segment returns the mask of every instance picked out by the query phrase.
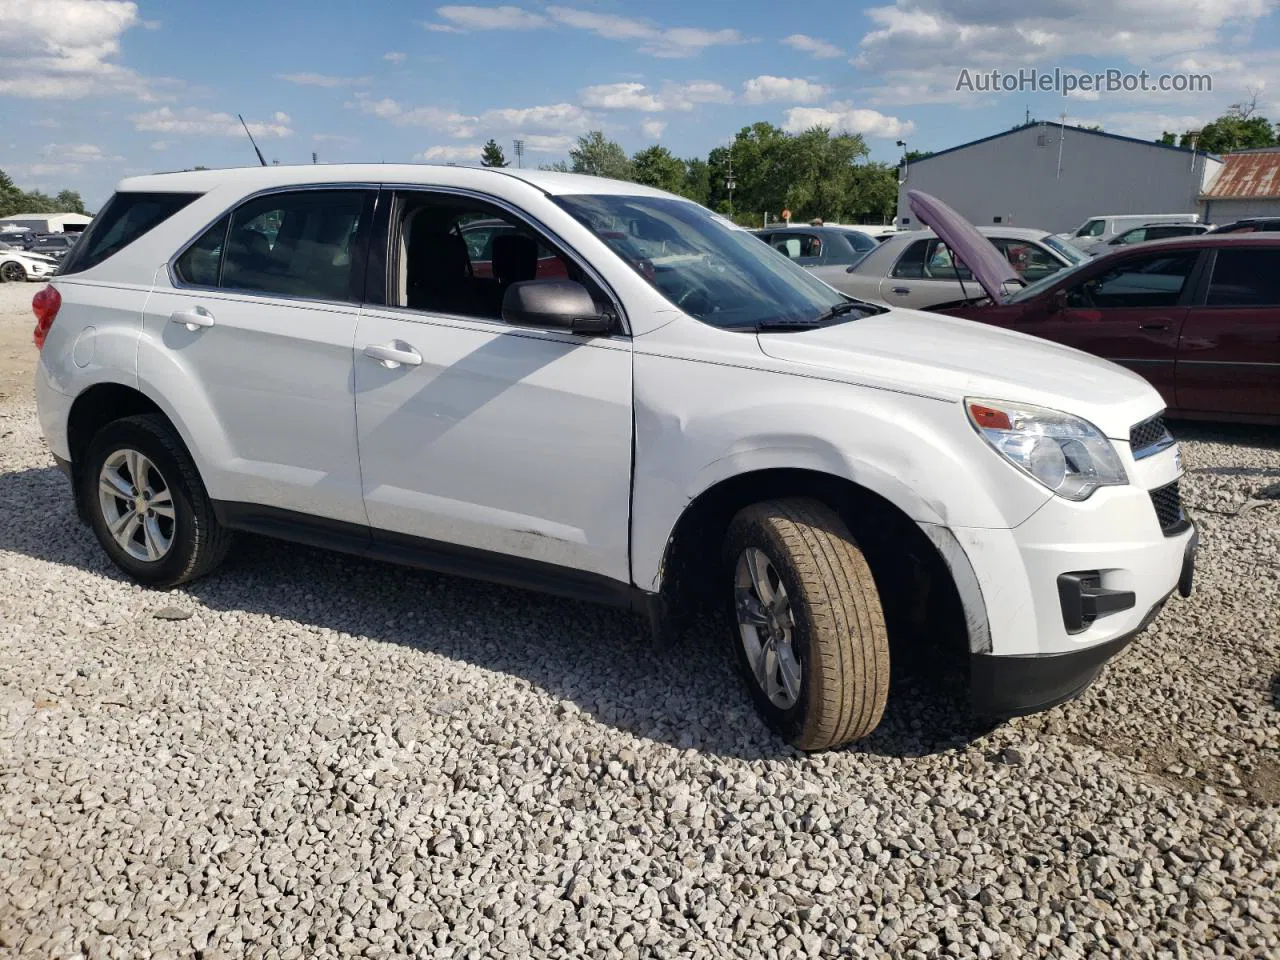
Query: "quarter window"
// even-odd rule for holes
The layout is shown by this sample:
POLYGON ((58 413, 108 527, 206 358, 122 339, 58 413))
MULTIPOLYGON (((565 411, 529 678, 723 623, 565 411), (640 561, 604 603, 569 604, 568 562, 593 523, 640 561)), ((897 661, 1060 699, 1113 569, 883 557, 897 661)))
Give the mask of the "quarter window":
POLYGON ((1280 307, 1280 249, 1219 249, 1206 301, 1208 306, 1255 307, 1280 307))
POLYGON ((58 274, 63 275, 84 271, 96 265, 135 241, 197 198, 199 194, 153 193, 116 193, 97 215, 63 261, 58 274))
POLYGON ((175 265, 175 270, 180 280, 189 285, 212 287, 218 286, 221 258, 230 217, 223 218, 198 239, 179 259, 175 265))
MULTIPOLYGON (((363 244, 358 241, 362 225, 366 223, 372 199, 370 191, 310 190, 269 195, 249 201, 233 212, 224 250, 219 250, 221 268, 220 287, 234 290, 338 301, 360 301, 363 290, 363 244)), ((214 241, 212 229, 195 246, 205 245, 205 266, 197 266, 198 253, 185 268, 193 274, 203 269, 208 277, 207 263, 214 241)))

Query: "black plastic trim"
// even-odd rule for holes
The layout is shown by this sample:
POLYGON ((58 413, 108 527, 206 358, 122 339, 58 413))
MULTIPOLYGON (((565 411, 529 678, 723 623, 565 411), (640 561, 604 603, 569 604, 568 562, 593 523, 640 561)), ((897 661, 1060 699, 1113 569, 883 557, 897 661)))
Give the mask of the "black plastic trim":
POLYGON ((603 575, 454 544, 430 540, 278 508, 243 502, 213 501, 217 521, 228 528, 408 566, 622 608, 652 616, 658 597, 630 584, 603 575))
POLYGON ((1077 651, 1053 654, 1003 656, 983 653, 970 655, 970 700, 973 711, 979 715, 997 717, 1019 716, 1044 710, 1076 697, 1091 685, 1105 665, 1151 624, 1167 600, 1168 595, 1154 605, 1136 629, 1113 640, 1093 645, 1077 651))
POLYGON ((1058 575, 1057 586, 1065 629, 1069 635, 1083 632, 1099 618, 1131 609, 1136 605, 1136 594, 1131 591, 1110 590, 1101 586, 1101 579, 1098 571, 1080 571, 1058 575))

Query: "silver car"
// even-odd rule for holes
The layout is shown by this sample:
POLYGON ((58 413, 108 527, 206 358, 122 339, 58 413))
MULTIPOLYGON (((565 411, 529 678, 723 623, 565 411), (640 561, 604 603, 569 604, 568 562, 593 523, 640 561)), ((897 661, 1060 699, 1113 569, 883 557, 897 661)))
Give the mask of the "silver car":
POLYGON ((755 235, 827 283, 840 289, 837 279, 846 275, 848 271, 880 245, 875 236, 865 230, 836 225, 777 226, 751 231, 755 235))
MULTIPOLYGON (((843 292, 861 299, 919 309, 986 296, 964 263, 955 263, 948 247, 930 230, 913 230, 892 235, 857 263, 839 273, 831 272, 822 275, 822 279, 843 292)), ((979 232, 1003 253, 1024 281, 1029 284, 1090 258, 1071 244, 1043 230, 999 226, 978 228, 979 232)))

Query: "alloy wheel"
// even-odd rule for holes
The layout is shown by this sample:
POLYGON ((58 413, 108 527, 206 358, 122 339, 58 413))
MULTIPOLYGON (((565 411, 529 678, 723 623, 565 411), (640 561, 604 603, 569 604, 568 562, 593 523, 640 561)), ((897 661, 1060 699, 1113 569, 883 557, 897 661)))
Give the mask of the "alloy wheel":
POLYGON ((170 488, 155 464, 138 451, 126 448, 114 451, 104 462, 99 475, 99 504, 107 529, 120 548, 138 561, 158 562, 167 555, 173 544, 175 528, 175 510, 170 488))
POLYGON ((742 644, 756 682, 774 705, 782 709, 791 709, 800 698, 803 674, 802 664, 794 646, 795 622, 786 588, 773 564, 762 550, 749 546, 740 555, 736 565, 734 583, 734 600, 742 644))

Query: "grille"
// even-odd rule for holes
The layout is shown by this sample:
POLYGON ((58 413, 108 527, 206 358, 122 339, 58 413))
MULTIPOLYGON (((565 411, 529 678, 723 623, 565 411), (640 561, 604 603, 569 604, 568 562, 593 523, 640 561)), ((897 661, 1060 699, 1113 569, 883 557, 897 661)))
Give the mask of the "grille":
POLYGON ((1178 480, 1151 491, 1150 496, 1161 528, 1165 536, 1173 536, 1188 528, 1189 522, 1184 513, 1181 503, 1178 480))
POLYGON ((1130 445, 1133 456, 1137 459, 1155 452, 1167 445, 1165 441, 1173 441, 1162 417, 1157 416, 1134 426, 1130 432, 1130 445))

